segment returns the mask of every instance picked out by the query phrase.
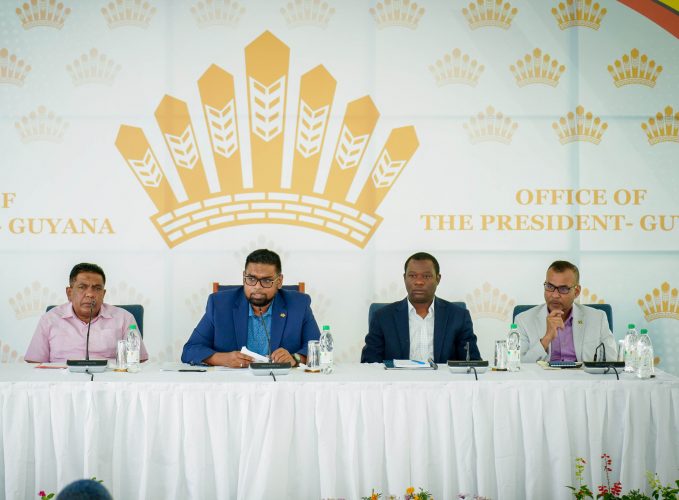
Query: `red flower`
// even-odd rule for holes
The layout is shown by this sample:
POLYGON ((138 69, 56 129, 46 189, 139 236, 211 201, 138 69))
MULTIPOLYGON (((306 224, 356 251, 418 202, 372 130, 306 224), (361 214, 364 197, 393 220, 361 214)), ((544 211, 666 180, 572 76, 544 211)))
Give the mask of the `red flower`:
POLYGON ((607 486, 601 485, 598 487, 599 493, 604 494, 604 493, 608 493, 608 488, 606 487, 607 486))
POLYGON ((617 481, 613 486, 611 489, 611 491, 614 495, 618 496, 621 494, 622 490, 622 485, 620 481, 617 481))
POLYGON ((46 495, 45 491, 41 490, 38 494, 38 496, 43 497, 47 496, 46 495))

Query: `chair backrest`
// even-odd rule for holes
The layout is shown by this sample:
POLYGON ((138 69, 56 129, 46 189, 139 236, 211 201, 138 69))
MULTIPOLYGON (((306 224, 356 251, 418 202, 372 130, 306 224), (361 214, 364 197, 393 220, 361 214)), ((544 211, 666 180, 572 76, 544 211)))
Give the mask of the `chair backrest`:
MULTIPOLYGON (((606 315, 610 330, 613 331, 613 321, 612 308, 610 304, 584 304, 585 306, 604 311, 606 315)), ((518 305, 514 307, 513 314, 513 321, 515 321, 516 316, 521 313, 535 306, 533 305, 518 305)))
MULTIPOLYGON (((375 313, 380 309, 385 306, 391 303, 379 303, 375 302, 370 304, 368 314, 369 326, 371 322, 375 313)), ((466 302, 452 302, 452 304, 456 305, 465 309, 466 309, 466 302)))
MULTIPOLYGON (((132 314, 134 318, 138 328, 140 334, 143 339, 143 327, 144 307, 140 304, 126 304, 122 305, 114 305, 117 307, 124 309, 132 314)), ((45 311, 49 311, 53 308, 57 306, 53 305, 48 305, 45 311)))
MULTIPOLYGON (((213 294, 219 291, 223 291, 236 288, 244 285, 241 284, 233 285, 229 285, 221 284, 218 282, 213 282, 212 284, 213 294)), ((297 291, 301 293, 305 293, 305 282, 300 282, 295 285, 283 285, 281 289, 292 291, 297 291)))

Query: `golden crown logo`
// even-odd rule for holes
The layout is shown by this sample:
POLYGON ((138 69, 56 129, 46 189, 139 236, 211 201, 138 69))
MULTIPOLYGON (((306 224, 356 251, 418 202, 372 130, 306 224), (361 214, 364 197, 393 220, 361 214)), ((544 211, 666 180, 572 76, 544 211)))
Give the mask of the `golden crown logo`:
POLYGON ((607 66, 609 73, 613 76, 615 87, 620 87, 626 85, 636 84, 645 85, 649 87, 655 87, 656 81, 663 68, 653 60, 649 60, 646 54, 640 56, 638 49, 633 48, 629 54, 624 54, 620 60, 615 60, 613 65, 607 66))
POLYGON ((466 294, 466 303, 471 315, 474 319, 481 318, 490 318, 505 321, 510 318, 516 303, 505 294, 500 292, 499 288, 494 288, 486 281, 481 288, 474 289, 473 294, 466 294))
POLYGON ((219 25, 231 27, 236 27, 242 16, 245 12, 245 8, 240 5, 236 0, 201 0, 191 7, 191 11, 195 19, 198 26, 202 28, 219 25))
POLYGON ((660 289, 657 288, 653 289, 652 294, 646 294, 644 299, 639 299, 638 303, 642 310, 647 321, 649 322, 657 319, 666 318, 679 320, 679 300, 677 287, 670 290, 670 285, 667 281, 661 284, 660 289))
POLYGON ((516 65, 510 65, 510 70, 514 75, 518 86, 521 87, 532 84, 543 84, 556 87, 559 82, 559 79, 565 70, 565 66, 559 64, 556 59, 552 60, 548 54, 543 55, 541 49, 537 48, 530 54, 526 54, 523 60, 520 59, 516 61, 516 65))
POLYGON ((579 298, 579 302, 582 304, 603 304, 605 303, 604 299, 599 297, 595 294, 592 294, 588 288, 584 288, 579 298))
POLYGON ((291 186, 283 185, 283 160, 290 49, 267 30, 245 48, 248 115, 250 158, 241 150, 234 77, 216 65, 211 65, 198 81, 202 109, 208 132, 220 190, 211 193, 187 102, 165 95, 155 112, 155 117, 188 199, 182 202, 171 187, 143 130, 129 125, 121 125, 115 145, 158 210, 151 220, 168 245, 172 247, 204 233, 233 226, 268 223, 297 225, 329 233, 363 248, 383 220, 375 212, 419 146, 414 127, 408 126, 392 130, 378 154, 369 176, 357 195, 351 190, 379 117, 379 113, 370 97, 365 96, 347 104, 332 158, 327 180, 319 193, 314 190, 334 98, 336 81, 321 64, 301 76, 297 107, 298 111, 294 134, 291 186), (244 184, 241 165, 243 161, 252 175, 252 187, 244 184))
POLYGON ((49 111, 43 106, 39 106, 37 110, 30 113, 26 116, 23 116, 19 122, 15 122, 15 126, 21 137, 23 143, 37 141, 61 142, 68 125, 61 117, 56 116, 53 112, 49 111))
POLYGON ((157 9, 145 1, 137 0, 116 0, 109 3, 101 9, 101 11, 110 29, 113 29, 125 26, 132 26, 146 28, 149 26, 150 22, 157 9))
POLYGON ((71 64, 66 66, 74 85, 95 84, 101 83, 102 84, 112 85, 116 76, 121 69, 120 65, 118 65, 104 54, 100 54, 97 49, 92 48, 88 54, 83 54, 71 64))
POLYGON ((607 11, 605 8, 600 8, 599 3, 592 3, 592 0, 567 0, 566 5, 562 2, 558 4, 558 8, 552 8, 551 12, 556 19, 561 30, 578 26, 587 27, 595 30, 599 29, 601 22, 607 11))
POLYGON ((4 48, 0 48, 0 83, 4 83, 13 84, 19 86, 23 86, 26 76, 31 71, 31 66, 26 64, 24 60, 18 59, 16 55, 9 53, 8 49, 4 48))
POLYGON ((577 106, 576 113, 569 112, 566 117, 561 117, 558 122, 554 122, 552 126, 559 138, 560 144, 565 144, 577 141, 586 141, 599 145, 602 136, 608 126, 606 122, 602 122, 599 117, 593 117, 591 112, 585 113, 583 106, 577 106))
POLYGON ((513 135, 519 125, 510 118, 505 116, 501 112, 497 112, 491 105, 486 110, 485 115, 482 111, 475 117, 470 118, 469 123, 463 125, 468 134, 472 144, 491 141, 510 145, 513 135))
POLYGON ((14 311, 15 317, 19 320, 31 317, 37 317, 41 315, 45 312, 48 305, 54 305, 59 303, 59 298, 56 293, 50 291, 47 287, 43 287, 40 283, 36 281, 29 287, 25 287, 24 292, 19 292, 13 297, 9 299, 9 303, 14 311))
POLYGON ((335 14, 335 9, 330 7, 327 3, 320 0, 294 0, 294 2, 289 2, 285 7, 281 9, 281 13, 289 26, 294 27, 307 25, 327 28, 330 18, 335 14))
POLYGON ((509 28, 513 19, 518 12, 517 8, 512 8, 511 4, 502 0, 496 0, 493 2, 486 0, 477 0, 476 3, 472 2, 468 5, 468 8, 463 8, 462 12, 472 30, 482 27, 490 26, 505 29, 509 28))
POLYGON ((406 27, 415 30, 418 26, 419 22, 425 12, 424 8, 418 6, 418 4, 409 0, 385 0, 378 1, 375 8, 370 8, 369 10, 376 22, 379 29, 394 26, 406 27))
POLYGON ((450 84, 465 84, 474 87, 478 84, 479 79, 484 70, 484 65, 478 63, 476 59, 471 58, 468 54, 464 54, 460 49, 456 48, 451 52, 444 55, 442 59, 437 60, 434 65, 430 65, 429 68, 435 79, 438 86, 450 84))
POLYGON ((70 14, 71 10, 62 3, 58 3, 54 0, 30 0, 30 3, 23 3, 22 7, 16 9, 16 13, 20 20, 24 29, 29 29, 40 26, 51 27, 59 29, 63 27, 66 18, 70 14))
POLYGON ((664 115, 659 111, 654 118, 649 118, 648 122, 641 123, 641 128, 645 131, 650 145, 654 145, 663 142, 679 142, 679 111, 673 115, 673 107, 667 106, 664 111, 664 115))

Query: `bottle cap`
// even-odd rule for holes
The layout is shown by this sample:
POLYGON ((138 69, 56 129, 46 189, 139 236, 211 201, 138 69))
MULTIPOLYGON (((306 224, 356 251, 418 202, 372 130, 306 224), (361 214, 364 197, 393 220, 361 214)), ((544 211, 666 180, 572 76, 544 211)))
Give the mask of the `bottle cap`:
POLYGON ((129 327, 129 329, 134 330, 138 329, 136 328, 138 327, 134 324, 131 324, 129 327))
POLYGON ((516 329, 517 327, 517 325, 515 324, 511 324, 510 328, 512 329, 516 329))
POLYGON ((322 329, 323 331, 330 330, 330 329, 329 325, 323 325, 322 329))
POLYGON ((632 329, 635 328, 635 324, 630 323, 629 325, 628 323, 628 329, 632 329))
POLYGON ((646 334, 648 333, 647 329, 641 329, 640 332, 640 334, 646 334))

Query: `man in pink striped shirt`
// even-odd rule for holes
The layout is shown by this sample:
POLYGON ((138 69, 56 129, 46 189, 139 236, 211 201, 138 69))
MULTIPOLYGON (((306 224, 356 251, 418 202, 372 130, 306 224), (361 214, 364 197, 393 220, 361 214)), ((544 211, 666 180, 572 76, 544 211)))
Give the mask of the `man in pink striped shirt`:
MULTIPOLYGON (((42 316, 24 357, 27 362, 64 362, 68 359, 85 359, 87 329, 91 319, 89 345, 90 359, 116 359, 117 341, 126 337, 129 326, 136 323, 132 314, 123 309, 104 303, 105 289, 105 275, 103 269, 96 264, 82 263, 73 267, 69 277, 69 286, 65 289, 69 302, 52 309, 42 316)), ((140 358, 143 362, 148 359, 148 354, 142 341, 140 358)))

